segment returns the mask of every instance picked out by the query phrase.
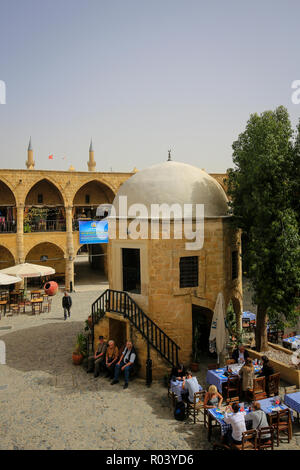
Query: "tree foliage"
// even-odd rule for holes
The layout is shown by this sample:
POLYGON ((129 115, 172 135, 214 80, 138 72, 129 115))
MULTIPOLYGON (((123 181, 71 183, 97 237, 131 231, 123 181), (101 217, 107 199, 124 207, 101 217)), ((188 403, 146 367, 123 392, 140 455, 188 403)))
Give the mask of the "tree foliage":
POLYGON ((259 351, 267 348, 266 327, 267 314, 270 318, 282 313, 288 321, 295 315, 295 308, 299 303, 300 277, 299 195, 300 137, 300 124, 294 136, 287 110, 282 106, 273 111, 266 111, 260 115, 256 114, 251 115, 245 130, 233 144, 233 160, 235 167, 228 170, 228 184, 234 225, 242 229, 246 240, 244 253, 242 253, 243 261, 248 268, 247 274, 251 281, 254 291, 254 301, 258 306, 256 344, 259 351))

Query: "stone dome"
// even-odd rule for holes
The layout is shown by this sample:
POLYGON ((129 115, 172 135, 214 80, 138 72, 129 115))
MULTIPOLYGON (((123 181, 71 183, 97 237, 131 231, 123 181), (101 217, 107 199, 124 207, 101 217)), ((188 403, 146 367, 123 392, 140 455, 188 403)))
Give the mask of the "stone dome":
POLYGON ((171 161, 167 161, 162 163, 154 165, 138 172, 125 181, 120 188, 113 202, 117 216, 124 215, 119 213, 119 200, 120 196, 127 196, 127 208, 136 203, 146 205, 150 218, 151 210, 151 204, 179 204, 183 210, 183 204, 193 204, 193 218, 195 215, 195 204, 204 204, 204 217, 221 217, 227 215, 228 207, 228 200, 224 190, 218 182, 206 172, 189 164, 171 161))

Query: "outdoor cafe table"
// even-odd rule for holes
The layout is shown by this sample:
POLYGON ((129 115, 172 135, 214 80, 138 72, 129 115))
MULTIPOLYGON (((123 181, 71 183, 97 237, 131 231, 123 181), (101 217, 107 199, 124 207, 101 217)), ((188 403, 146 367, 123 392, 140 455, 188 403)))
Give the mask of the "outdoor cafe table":
MULTIPOLYGON (((182 395, 187 393, 188 392, 186 388, 184 390, 182 387, 182 381, 180 380, 171 380, 170 383, 170 391, 174 393, 177 397, 178 401, 182 401, 182 395)), ((203 389, 199 383, 199 391, 202 391, 203 389)))
POLYGON ((297 412, 297 420, 299 424, 300 405, 300 392, 294 392, 296 393, 286 394, 284 397, 284 403, 291 409, 297 412))
POLYGON ((290 349, 296 349, 300 348, 300 335, 297 335, 297 336, 286 338, 282 340, 285 345, 286 346, 290 349))
MULTIPOLYGON (((229 432, 232 429, 230 424, 225 423, 224 418, 224 412, 222 412, 217 408, 208 409, 208 442, 211 438, 212 428, 212 421, 215 420, 220 427, 221 435, 223 436, 229 432)), ((277 411, 282 410, 289 409, 289 407, 284 404, 277 405, 272 403, 279 397, 273 397, 262 400, 257 401, 261 404, 261 410, 264 411, 268 418, 277 411)), ((249 404, 245 403, 244 406, 244 410, 248 415, 249 411, 249 404)), ((291 422, 293 419, 292 410, 290 410, 291 414, 291 422)), ((292 428, 291 430, 291 436, 292 434, 292 428)))
MULTIPOLYGON (((231 425, 226 423, 224 420, 224 412, 223 412, 218 408, 209 408, 211 409, 207 409, 208 413, 208 441, 212 440, 211 439, 212 429, 212 424, 213 420, 215 420, 219 426, 220 430, 222 436, 226 435, 232 429, 231 425)), ((248 415, 249 411, 249 407, 245 402, 245 406, 243 409, 248 415)))
MULTIPOLYGON (((215 385, 220 393, 222 394, 222 384, 228 381, 228 377, 224 374, 227 368, 225 366, 224 368, 220 368, 215 370, 209 370, 207 371, 206 382, 210 385, 215 385)), ((233 369, 233 374, 238 373, 242 366, 243 365, 233 364, 233 365, 228 366, 233 369)), ((255 364, 254 368, 255 374, 259 373, 261 369, 261 366, 255 364)))

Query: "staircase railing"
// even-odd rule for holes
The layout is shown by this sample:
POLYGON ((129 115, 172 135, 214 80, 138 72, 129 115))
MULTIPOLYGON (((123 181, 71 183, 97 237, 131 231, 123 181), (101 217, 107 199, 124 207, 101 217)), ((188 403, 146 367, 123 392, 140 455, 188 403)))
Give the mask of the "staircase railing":
POLYGON ((104 316, 107 311, 111 311, 122 315, 130 321, 132 325, 136 328, 147 342, 148 352, 148 360, 150 360, 149 345, 151 345, 160 355, 162 357, 173 366, 178 365, 178 354, 180 347, 155 323, 151 320, 131 297, 127 292, 108 289, 100 295, 100 296, 92 305, 92 311, 91 313, 93 326, 92 329, 92 338, 94 341, 94 325, 104 316))

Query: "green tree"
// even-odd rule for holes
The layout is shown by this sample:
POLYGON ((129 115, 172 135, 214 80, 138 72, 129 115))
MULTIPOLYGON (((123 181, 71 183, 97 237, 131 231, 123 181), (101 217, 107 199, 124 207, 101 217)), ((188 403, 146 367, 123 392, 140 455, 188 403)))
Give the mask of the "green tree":
POLYGON ((242 255, 243 261, 247 267, 247 274, 251 281, 254 291, 253 299, 257 306, 256 347, 258 351, 267 350, 267 320, 282 313, 288 321, 295 316, 295 307, 299 304, 300 275, 300 248, 299 225, 299 199, 295 198, 295 192, 299 185, 300 126, 295 140, 287 110, 282 106, 273 111, 266 111, 260 115, 256 114, 251 115, 245 130, 233 144, 233 160, 235 167, 228 170, 228 184, 234 225, 242 229, 246 241, 242 255))

